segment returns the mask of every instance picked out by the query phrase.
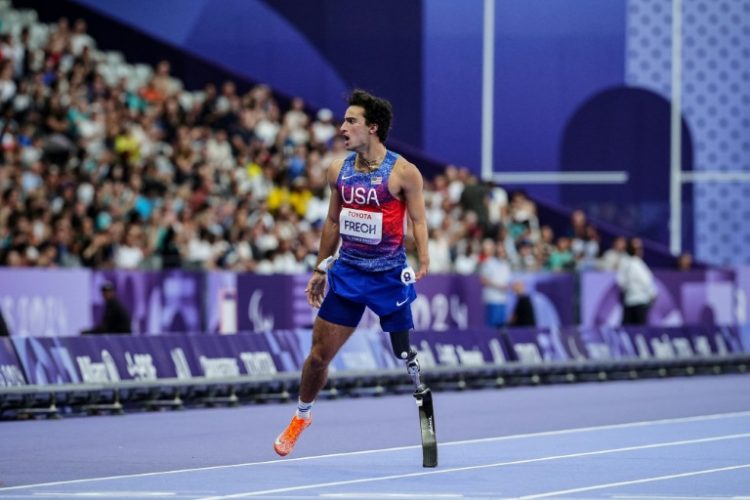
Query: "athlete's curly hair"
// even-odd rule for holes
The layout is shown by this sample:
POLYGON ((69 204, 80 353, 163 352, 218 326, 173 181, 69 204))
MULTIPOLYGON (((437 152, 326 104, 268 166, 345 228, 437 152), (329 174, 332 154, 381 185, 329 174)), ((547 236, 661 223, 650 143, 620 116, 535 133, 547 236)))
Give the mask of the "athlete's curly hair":
POLYGON ((388 100, 377 97, 361 89, 357 89, 352 92, 348 99, 348 105, 353 106, 361 106, 364 110, 364 116, 366 124, 376 124, 378 127, 377 134, 381 142, 385 142, 390 131, 393 114, 391 104, 388 100))

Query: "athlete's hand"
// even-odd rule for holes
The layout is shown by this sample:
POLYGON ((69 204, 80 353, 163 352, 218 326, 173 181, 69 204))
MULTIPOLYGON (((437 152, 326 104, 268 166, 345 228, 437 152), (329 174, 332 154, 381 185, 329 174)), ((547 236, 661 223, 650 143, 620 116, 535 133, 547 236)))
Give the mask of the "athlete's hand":
POLYGON ((315 272, 313 272, 305 290, 307 296, 308 302, 312 307, 319 308, 323 301, 327 279, 327 275, 315 272))
POLYGON ((416 282, 420 280, 428 274, 429 267, 429 263, 425 262, 421 262, 423 263, 420 263, 418 271, 416 273, 415 278, 416 282))

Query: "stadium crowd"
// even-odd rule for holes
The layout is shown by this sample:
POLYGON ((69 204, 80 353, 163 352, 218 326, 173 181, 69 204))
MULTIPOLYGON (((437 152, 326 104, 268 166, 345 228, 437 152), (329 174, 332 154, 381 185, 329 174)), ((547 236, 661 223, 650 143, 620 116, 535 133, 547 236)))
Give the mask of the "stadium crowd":
MULTIPOLYGON (((100 52, 84 21, 61 18, 54 26, 37 23, 33 14, 16 12, 16 22, 0 26, 0 266, 227 269, 263 273, 293 273, 309 271, 314 260, 328 203, 324 171, 332 160, 346 154, 331 110, 322 109, 311 115, 302 99, 296 98, 283 110, 269 87, 261 84, 242 94, 231 80, 195 91, 185 90, 165 60, 154 67, 127 64, 117 53, 100 52)), ((431 273, 474 273, 485 258, 483 240, 495 240, 498 253, 509 261, 514 271, 614 269, 625 248, 616 247, 600 257, 600 237, 581 211, 574 212, 568 232, 557 237, 549 226, 540 224, 534 203, 521 191, 509 192, 497 186, 481 182, 467 169, 448 165, 443 173, 427 181, 425 190, 430 236, 431 273)))

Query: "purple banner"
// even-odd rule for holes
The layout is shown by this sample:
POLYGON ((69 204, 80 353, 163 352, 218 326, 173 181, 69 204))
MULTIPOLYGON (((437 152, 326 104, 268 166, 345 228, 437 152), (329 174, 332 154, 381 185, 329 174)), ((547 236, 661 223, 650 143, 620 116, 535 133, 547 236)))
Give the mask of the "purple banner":
POLYGON ((469 328, 480 327, 484 325, 484 309, 482 305, 481 286, 478 276, 444 275, 432 275, 424 278, 415 285, 419 297, 411 305, 416 330, 444 331, 457 329, 462 330, 469 328))
POLYGON ((237 273, 226 271, 211 271, 206 273, 204 308, 206 320, 206 331, 210 333, 235 333, 239 331, 238 320, 237 279, 237 273))
POLYGON ((118 297, 131 315, 133 334, 151 334, 195 332, 203 331, 204 323, 202 316, 202 307, 204 274, 197 272, 176 271, 164 272, 116 271, 93 271, 91 278, 93 294, 91 303, 92 315, 98 321, 103 312, 104 300, 99 290, 102 283, 106 280, 112 281, 115 285, 118 297))
POLYGON ((17 386, 26 385, 26 380, 10 339, 6 338, 0 338, 0 387, 17 386))
MULTIPOLYGON (((649 324, 655 326, 708 325, 737 325, 737 318, 735 303, 736 288, 734 272, 729 270, 689 271, 685 272, 656 270, 654 274, 656 279, 658 295, 649 315, 649 324)), ((581 325, 586 326, 614 326, 621 324, 622 312, 618 289, 613 273, 595 272, 586 272, 581 275, 581 325)))
MULTIPOLYGON (((573 300, 575 296, 575 275, 568 273, 526 273, 513 275, 513 281, 521 281, 525 284, 525 288, 531 299, 533 305, 537 327, 544 327, 551 328, 575 324, 575 306, 573 300)), ((513 293, 509 294, 508 310, 512 312, 516 299, 513 293)))
POLYGON ((237 325, 239 331, 267 332, 268 331, 311 327, 314 316, 312 308, 308 305, 304 291, 309 275, 258 275, 246 273, 237 276, 237 288, 236 299, 238 314, 237 325))
MULTIPOLYGON (((416 331, 440 331, 485 328, 485 312, 482 300, 482 287, 478 276, 448 275, 435 275, 426 277, 416 285, 419 298, 411 305, 416 331)), ((574 277, 568 274, 539 273, 541 274, 518 274, 513 276, 512 280, 522 281, 532 301, 538 326, 553 327, 572 324, 574 320, 573 300, 575 288, 574 277)), ((369 319, 365 318, 360 326, 371 326, 377 323, 377 318, 373 314, 369 319)), ((508 302, 508 309, 512 311, 516 298, 511 292, 508 302)))
MULTIPOLYGON (((482 300, 482 287, 478 276, 446 275, 426 276, 417 286, 418 298, 412 305, 416 330, 446 331, 456 329, 461 330, 485 327, 485 312, 482 300)), ((574 320, 573 300, 575 288, 574 277, 569 274, 538 273, 540 274, 518 274, 513 276, 512 280, 522 281, 532 301, 538 326, 553 327, 572 324, 574 320)), ((511 292, 508 302, 508 310, 512 311, 516 298, 511 292)))
MULTIPOLYGON (((244 274, 237 277, 237 290, 238 330, 243 331, 269 331, 277 329, 310 328, 318 311, 309 306, 304 292, 309 276, 305 275, 275 275, 267 276, 244 274)), ((484 312, 481 301, 481 287, 476 276, 467 277, 455 275, 427 276, 416 285, 418 296, 412 305, 412 311, 417 329, 444 331, 450 329, 463 329, 484 325, 484 312)), ((362 325, 367 326, 374 321, 369 313, 363 320, 362 325)))
POLYGON ((28 269, 17 269, 1 268, 0 273, 0 306, 11 335, 24 337, 35 336, 53 337, 78 335, 81 329, 91 326, 91 293, 88 270, 28 269))

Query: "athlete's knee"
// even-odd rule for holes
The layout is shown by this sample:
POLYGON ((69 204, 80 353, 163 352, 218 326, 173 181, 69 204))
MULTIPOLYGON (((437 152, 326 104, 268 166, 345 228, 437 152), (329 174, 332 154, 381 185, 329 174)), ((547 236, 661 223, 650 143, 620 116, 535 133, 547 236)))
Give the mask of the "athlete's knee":
POLYGON ((310 366, 313 370, 322 370, 328 367, 331 360, 331 356, 327 355, 327 350, 322 346, 313 346, 310 351, 308 358, 308 362, 310 366))

